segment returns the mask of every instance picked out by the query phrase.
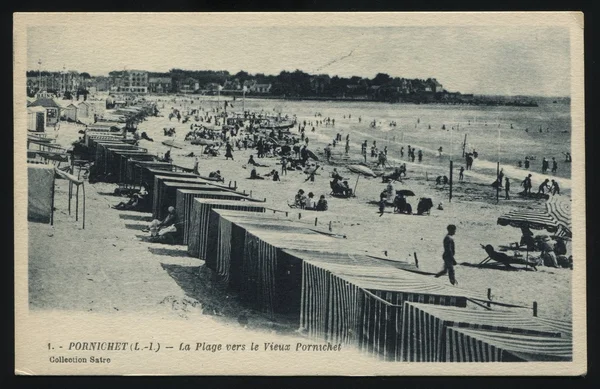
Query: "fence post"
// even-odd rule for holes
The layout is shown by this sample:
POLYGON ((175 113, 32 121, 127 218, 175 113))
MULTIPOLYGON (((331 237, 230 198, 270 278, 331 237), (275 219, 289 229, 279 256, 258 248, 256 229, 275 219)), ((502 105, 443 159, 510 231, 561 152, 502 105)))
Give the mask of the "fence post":
MULTIPOLYGON (((488 288, 487 291, 487 296, 488 300, 491 300, 491 288, 488 288)), ((488 302, 487 305, 489 307, 491 307, 491 303, 488 302)))
POLYGON ((317 226, 318 220, 318 218, 315 218, 315 226, 317 226))
POLYGON ((536 301, 534 301, 533 304, 533 316, 536 317, 538 316, 538 305, 536 301))
POLYGON ((416 252, 412 253, 414 254, 415 262, 416 267, 419 268, 417 253, 416 252))

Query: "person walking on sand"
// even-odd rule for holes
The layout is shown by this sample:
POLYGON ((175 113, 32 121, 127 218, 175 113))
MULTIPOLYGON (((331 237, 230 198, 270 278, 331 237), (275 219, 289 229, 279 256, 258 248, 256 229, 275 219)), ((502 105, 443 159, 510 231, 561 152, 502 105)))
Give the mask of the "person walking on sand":
POLYGON ((287 158, 284 156, 282 156, 281 163, 281 175, 287 175, 287 158))
POLYGON ((557 161, 555 159, 555 157, 552 157, 552 167, 551 171, 553 174, 557 172, 557 166, 558 168, 557 161))
POLYGON ((465 170, 463 166, 462 165, 459 171, 459 181, 463 181, 464 175, 464 170, 465 170))
POLYGON ((510 194, 509 196, 510 188, 510 182, 508 177, 505 178, 505 183, 504 187, 505 191, 505 199, 508 200, 510 199, 510 194))
POLYGON ((435 277, 438 278, 446 274, 448 274, 451 285, 457 285, 458 283, 455 278, 455 274, 454 267, 457 263, 455 259, 455 243, 453 237, 456 231, 456 226, 452 224, 447 226, 447 234, 444 238, 443 243, 444 252, 442 257, 444 264, 443 270, 436 274, 435 277))
POLYGON ((530 174, 522 181, 521 186, 523 186, 525 195, 526 194, 531 194, 532 182, 531 177, 533 176, 530 174))
POLYGON ((229 141, 226 145, 226 152, 225 156, 227 161, 230 157, 233 161, 234 160, 232 152, 233 152, 233 147, 229 141))

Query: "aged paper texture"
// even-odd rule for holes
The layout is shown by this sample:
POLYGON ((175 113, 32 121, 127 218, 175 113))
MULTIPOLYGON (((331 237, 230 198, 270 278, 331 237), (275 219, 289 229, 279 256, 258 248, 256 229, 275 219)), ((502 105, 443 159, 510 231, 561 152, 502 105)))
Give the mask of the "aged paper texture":
POLYGON ((14 15, 15 307, 16 375, 580 375, 586 373, 586 281, 583 14, 574 12, 505 13, 168 13, 19 13, 14 15))

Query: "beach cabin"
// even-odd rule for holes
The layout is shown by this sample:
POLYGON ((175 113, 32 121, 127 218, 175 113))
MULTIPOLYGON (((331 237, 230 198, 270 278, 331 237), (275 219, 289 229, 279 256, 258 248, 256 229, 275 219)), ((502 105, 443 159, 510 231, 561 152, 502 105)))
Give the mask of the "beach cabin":
POLYGON ((46 110, 42 107, 28 107, 27 110, 28 117, 27 126, 28 131, 39 132, 45 132, 46 126, 46 110))
POLYGON ((63 109, 64 116, 67 121, 69 121, 76 122, 78 117, 78 108, 75 104, 71 103, 63 109))
POLYGON ((29 107, 43 107, 46 111, 46 126, 55 126, 59 119, 60 115, 60 107, 53 99, 47 98, 39 98, 32 103, 29 107))
POLYGON ((82 101, 77 107, 77 116, 80 120, 83 119, 88 119, 92 118, 93 120, 93 116, 95 112, 93 105, 85 101, 82 101))

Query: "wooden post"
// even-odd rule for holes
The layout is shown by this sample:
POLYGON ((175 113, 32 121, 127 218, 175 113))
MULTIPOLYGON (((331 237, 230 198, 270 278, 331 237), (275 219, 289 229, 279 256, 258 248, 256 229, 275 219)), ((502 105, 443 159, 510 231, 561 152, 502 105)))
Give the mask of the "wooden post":
POLYGON ((465 134, 465 136, 462 149, 462 157, 466 156, 465 155, 465 151, 467 138, 467 134, 465 134))
POLYGON ((417 253, 415 252, 413 253, 415 260, 415 264, 418 269, 419 267, 417 253))
POLYGON ((77 185, 76 194, 76 221, 78 221, 78 213, 79 195, 79 185, 77 185))
POLYGON ((83 219, 82 225, 82 229, 85 229, 85 213, 86 209, 85 202, 85 188, 84 183, 82 183, 83 199, 83 213, 82 217, 83 219))
POLYGON ((449 201, 450 203, 452 199, 452 195, 453 177, 453 161, 450 161, 449 184, 449 201))
POLYGON ((315 218, 315 226, 317 226, 318 222, 318 218, 315 218))
POLYGON ((499 166, 499 162, 497 162, 497 172, 496 185, 497 183, 496 190, 496 203, 500 202, 499 201, 499 195, 501 182, 498 182, 499 174, 500 170, 499 166))
POLYGON ((536 317, 538 316, 538 305, 536 301, 534 301, 533 304, 533 316, 536 317))
POLYGON ((51 213, 50 222, 51 226, 53 226, 54 218, 54 211, 55 193, 55 178, 52 183, 52 190, 51 209, 51 213))
POLYGON ((353 192, 353 196, 357 195, 356 194, 356 190, 358 182, 360 175, 361 174, 357 174, 357 179, 355 185, 354 191, 353 192))
MULTIPOLYGON (((491 288, 488 288, 487 291, 487 296, 488 300, 492 301, 491 300, 491 288)), ((487 305, 489 307, 491 307, 491 303, 488 302, 487 305)))

